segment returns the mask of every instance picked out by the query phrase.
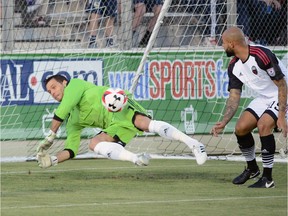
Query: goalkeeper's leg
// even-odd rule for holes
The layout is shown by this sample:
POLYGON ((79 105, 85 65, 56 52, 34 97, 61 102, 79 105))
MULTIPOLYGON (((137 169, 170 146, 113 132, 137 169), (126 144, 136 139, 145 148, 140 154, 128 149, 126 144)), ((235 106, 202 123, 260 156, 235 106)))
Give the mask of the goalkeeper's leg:
POLYGON ((196 140, 188 136, 171 125, 163 121, 161 121, 151 120, 148 127, 149 132, 152 132, 157 133, 161 136, 165 138, 170 139, 181 141, 187 145, 193 152, 196 158, 197 163, 200 165, 205 163, 207 159, 207 154, 206 154, 204 145, 196 140))
POLYGON ((102 141, 95 145, 92 144, 92 146, 96 146, 92 150, 98 154, 102 155, 106 158, 114 160, 129 161, 139 166, 147 166, 149 163, 149 159, 150 159, 149 155, 145 154, 140 154, 138 155, 131 152, 127 150, 121 145, 117 143, 113 142, 102 141))

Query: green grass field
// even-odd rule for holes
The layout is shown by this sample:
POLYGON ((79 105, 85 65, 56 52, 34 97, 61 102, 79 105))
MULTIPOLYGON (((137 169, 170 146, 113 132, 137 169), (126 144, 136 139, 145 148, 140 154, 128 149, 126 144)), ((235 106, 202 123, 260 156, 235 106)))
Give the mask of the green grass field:
POLYGON ((179 216, 220 216, 267 215, 287 216, 287 163, 275 163, 273 173, 276 186, 274 189, 251 189, 246 187, 256 181, 249 180, 245 185, 237 186, 232 184, 230 180, 244 170, 245 162, 220 161, 208 160, 204 166, 197 166, 195 160, 151 160, 151 164, 147 167, 136 167, 130 163, 100 159, 89 160, 72 160, 46 170, 39 169, 36 162, 12 163, 1 163, 1 216, 30 216, 34 215, 49 216, 99 215, 104 216, 108 215, 159 216, 168 216, 172 215, 179 216))

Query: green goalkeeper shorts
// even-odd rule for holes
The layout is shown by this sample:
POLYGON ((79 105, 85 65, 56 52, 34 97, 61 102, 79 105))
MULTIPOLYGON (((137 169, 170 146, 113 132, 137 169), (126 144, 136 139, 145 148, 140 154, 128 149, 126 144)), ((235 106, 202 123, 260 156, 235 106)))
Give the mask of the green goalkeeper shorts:
POLYGON ((135 127, 134 122, 135 114, 138 114, 146 116, 150 118, 150 117, 145 109, 139 104, 136 101, 129 98, 127 103, 123 110, 119 112, 115 112, 113 115, 112 120, 106 129, 102 131, 112 137, 118 142, 124 146, 131 141, 133 137, 134 137, 138 134, 139 135, 143 135, 143 131, 135 127))

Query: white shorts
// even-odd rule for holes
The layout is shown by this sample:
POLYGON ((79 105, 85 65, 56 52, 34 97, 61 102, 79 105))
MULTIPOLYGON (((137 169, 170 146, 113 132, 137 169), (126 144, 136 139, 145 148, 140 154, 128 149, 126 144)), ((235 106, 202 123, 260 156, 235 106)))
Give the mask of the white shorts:
MULTIPOLYGON (((246 109, 246 111, 248 111, 252 113, 255 117, 257 120, 265 113, 269 114, 275 121, 276 122, 278 118, 279 107, 278 102, 278 98, 273 98, 269 99, 258 97, 260 98, 256 98, 250 102, 250 103, 246 109)), ((287 118, 287 112, 286 114, 286 120, 287 118)))

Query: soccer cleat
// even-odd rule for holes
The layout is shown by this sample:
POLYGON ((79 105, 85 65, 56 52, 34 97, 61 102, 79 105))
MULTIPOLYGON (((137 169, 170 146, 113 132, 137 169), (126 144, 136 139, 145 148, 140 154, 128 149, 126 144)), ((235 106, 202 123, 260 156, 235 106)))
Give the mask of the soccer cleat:
POLYGON ((260 171, 258 167, 257 168, 256 170, 251 170, 247 168, 247 170, 245 167, 245 169, 240 175, 233 179, 232 183, 235 184, 244 184, 247 180, 257 177, 259 174, 260 176, 260 171))
POLYGON ((97 43, 95 42, 90 42, 88 46, 88 48, 95 48, 96 50, 97 46, 97 43))
POLYGON ((110 48, 114 46, 113 38, 107 38, 106 43, 106 47, 110 48))
POLYGON ((269 181, 266 177, 261 177, 257 182, 247 187, 250 188, 274 188, 275 186, 274 182, 273 180, 269 181))
POLYGON ((194 146, 192 150, 194 155, 195 155, 197 164, 200 165, 204 164, 206 162, 207 158, 207 154, 205 150, 205 146, 201 143, 198 143, 200 144, 194 146))
POLYGON ((96 37, 97 36, 92 35, 89 40, 89 43, 88 48, 97 48, 96 37))
POLYGON ((138 155, 137 156, 137 162, 136 160, 135 165, 140 166, 148 166, 150 158, 150 155, 146 153, 142 153, 138 155))
POLYGON ((138 47, 146 47, 148 43, 152 33, 148 31, 147 30, 141 41, 140 42, 138 47))

